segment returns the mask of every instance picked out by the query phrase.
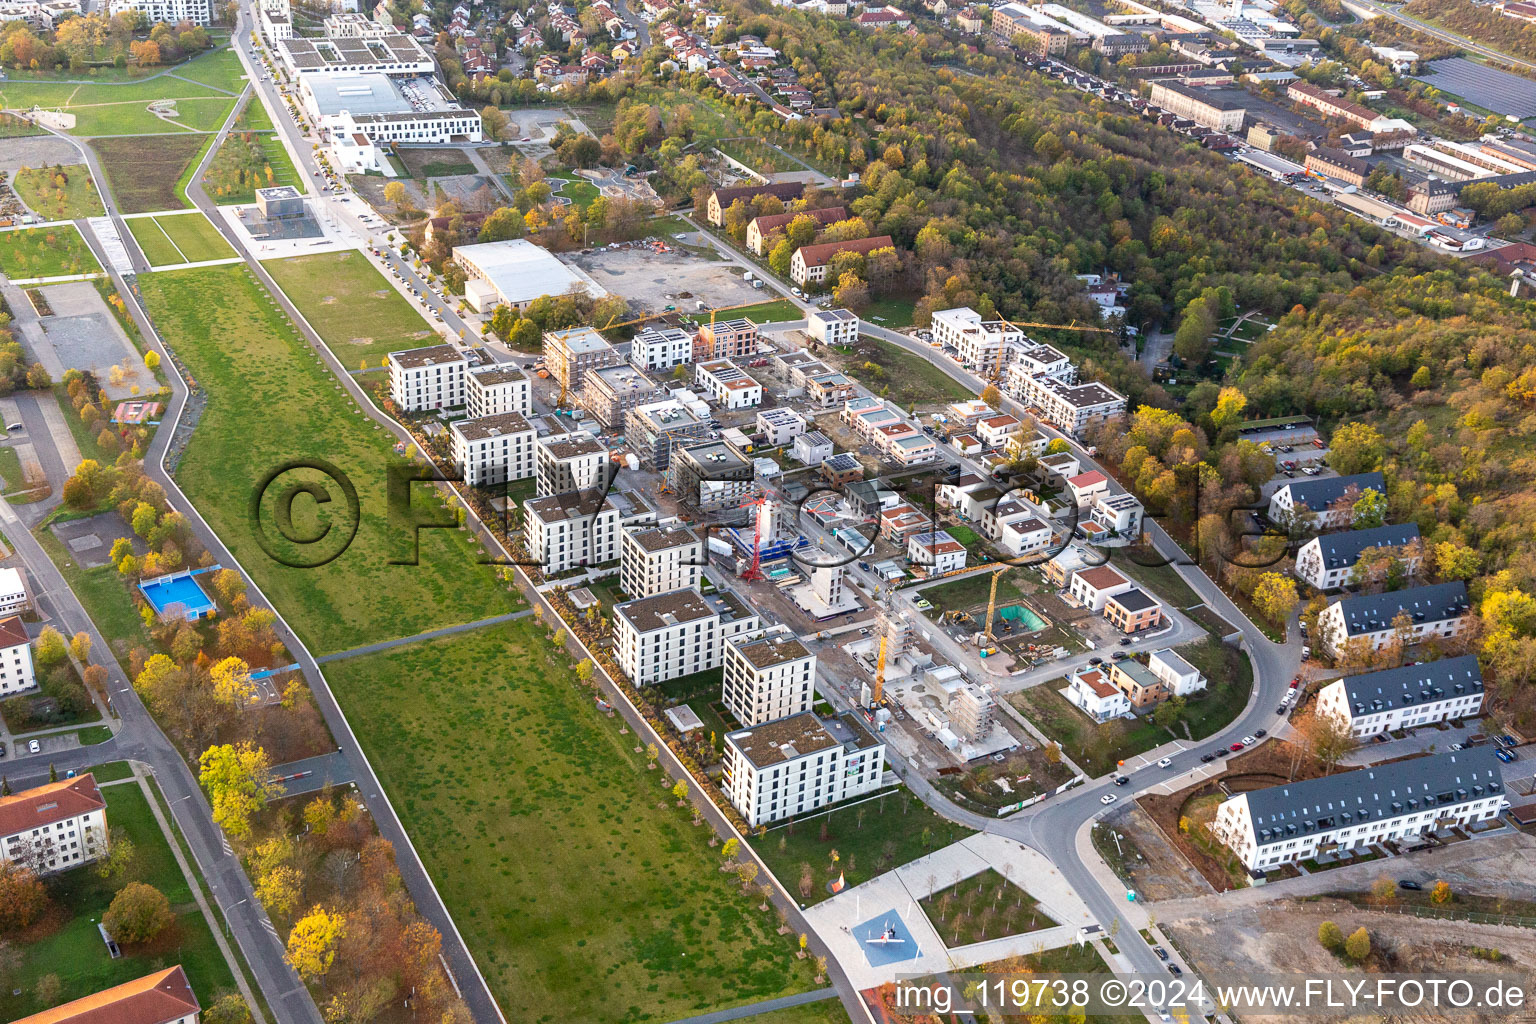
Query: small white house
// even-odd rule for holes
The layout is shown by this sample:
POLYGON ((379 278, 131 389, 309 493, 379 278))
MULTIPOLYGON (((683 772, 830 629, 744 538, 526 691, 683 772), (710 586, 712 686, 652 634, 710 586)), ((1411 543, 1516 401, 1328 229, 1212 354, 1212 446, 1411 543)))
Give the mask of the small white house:
POLYGON ((1102 723, 1132 712, 1131 704, 1125 694, 1107 679, 1104 672, 1096 668, 1078 671, 1071 676, 1069 684, 1062 692, 1066 698, 1096 722, 1102 723))
POLYGON ((0 615, 9 615, 24 611, 29 605, 25 587, 20 570, 10 567, 0 568, 0 615))
POLYGON ((909 535, 907 557, 912 564, 925 567, 930 575, 937 575, 965 568, 967 553, 965 546, 946 533, 921 532, 909 535))
POLYGON ((1163 649, 1150 654, 1148 668, 1164 685, 1172 696, 1186 697, 1207 687, 1207 680, 1198 670, 1172 649, 1163 649))

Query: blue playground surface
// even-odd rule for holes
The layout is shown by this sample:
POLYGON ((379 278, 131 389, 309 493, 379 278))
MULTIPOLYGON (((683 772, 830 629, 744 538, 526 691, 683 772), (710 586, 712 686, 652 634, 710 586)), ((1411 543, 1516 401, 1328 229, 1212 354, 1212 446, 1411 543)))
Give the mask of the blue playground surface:
POLYGON ((215 604, 202 590, 194 578, 193 572, 189 570, 141 582, 139 588, 157 614, 163 616, 171 609, 188 621, 194 621, 211 615, 215 609, 215 604))
POLYGON ((871 967, 876 967, 916 959, 921 953, 914 938, 896 910, 890 909, 852 928, 852 933, 862 949, 871 967), (885 943, 869 940, 878 940, 889 930, 893 933, 890 938, 902 940, 885 943))

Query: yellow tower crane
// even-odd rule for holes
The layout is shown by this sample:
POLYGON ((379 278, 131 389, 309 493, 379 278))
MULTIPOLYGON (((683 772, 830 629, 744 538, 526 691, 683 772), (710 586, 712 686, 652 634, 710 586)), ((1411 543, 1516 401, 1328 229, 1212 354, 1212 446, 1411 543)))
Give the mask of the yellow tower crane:
POLYGON ((994 618, 998 585, 1000 578, 1010 567, 1004 566, 992 574, 988 606, 985 625, 985 635, 989 644, 994 640, 994 618))
POLYGON ((887 632, 882 632, 878 648, 875 680, 871 700, 871 708, 878 708, 884 706, 885 702, 883 691, 885 678, 888 637, 887 632))
MULTIPOLYGON (((1005 326, 1022 331, 1026 328, 1031 328, 1101 333, 1113 333, 1113 329, 1078 323, 1074 320, 1071 324, 1064 325, 1033 322, 1017 322, 1000 320, 1005 326)), ((1003 356, 1007 346, 1000 342, 990 381, 1000 385, 1002 380, 1003 356)))

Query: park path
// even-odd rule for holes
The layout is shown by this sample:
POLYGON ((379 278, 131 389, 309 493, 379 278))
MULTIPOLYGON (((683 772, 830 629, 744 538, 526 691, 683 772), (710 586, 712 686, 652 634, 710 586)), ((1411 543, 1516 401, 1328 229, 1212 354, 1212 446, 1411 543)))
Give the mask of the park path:
POLYGON ((526 617, 533 614, 532 607, 519 611, 440 628, 409 636, 362 646, 322 656, 315 659, 318 665, 376 653, 407 645, 474 630, 526 617))
POLYGON ((670 1022, 670 1024, 721 1024, 725 1022, 750 1018, 779 1010, 837 998, 837 989, 830 987, 789 996, 761 1001, 730 1009, 711 1012, 670 1022))

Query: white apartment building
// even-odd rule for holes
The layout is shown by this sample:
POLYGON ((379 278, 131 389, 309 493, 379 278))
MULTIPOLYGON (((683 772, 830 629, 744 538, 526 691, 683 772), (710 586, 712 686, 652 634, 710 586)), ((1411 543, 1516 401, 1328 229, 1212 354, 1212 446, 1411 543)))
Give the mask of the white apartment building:
POLYGON ((1039 409, 1043 418, 1065 433, 1076 436, 1095 423, 1121 415, 1126 411, 1126 399, 1101 383, 1071 384, 1052 377, 1034 377, 1026 400, 1039 409))
POLYGON ((105 805, 92 773, 87 773, 72 779, 63 779, 0 798, 0 863, 23 863, 41 876, 92 862, 106 853, 108 840, 105 805))
POLYGON ((536 459, 537 493, 541 496, 591 488, 602 490, 610 483, 608 475, 611 459, 606 447, 591 435, 584 432, 576 432, 539 438, 535 443, 536 459))
POLYGON ((12 567, 0 568, 0 615, 8 615, 20 612, 29 607, 26 590, 20 570, 12 567))
POLYGON ((526 545, 530 556, 539 561, 545 574, 552 575, 580 565, 598 565, 618 558, 621 511, 612 500, 604 500, 601 489, 588 489, 524 500, 526 545))
POLYGON ((727 735, 722 789, 750 826, 773 822, 878 790, 881 780, 885 747, 852 713, 823 721, 809 711, 727 735))
POLYGON ((1089 515, 1089 520, 1119 538, 1133 538, 1140 535, 1144 508, 1138 499, 1127 491, 1119 494, 1107 494, 1097 497, 1093 503, 1089 515))
POLYGON ((787 407, 778 407, 757 412, 755 425, 757 432, 763 435, 765 445, 778 446, 791 443, 794 439, 807 431, 808 425, 806 418, 796 411, 787 407))
POLYGON ((1412 523, 1320 535, 1302 545, 1296 554, 1294 574, 1318 590, 1332 590, 1348 584, 1353 570, 1364 552, 1370 549, 1391 549, 1396 556, 1404 561, 1409 575, 1416 575, 1422 564, 1422 543, 1418 527, 1412 523))
POLYGON ((112 15, 128 10, 141 11, 151 24, 163 22, 173 26, 182 21, 189 21, 198 25, 207 26, 213 19, 213 0, 112 0, 109 10, 112 15))
POLYGON ((449 427, 452 456, 466 484, 478 487, 485 487, 533 477, 535 473, 535 449, 536 431, 521 413, 510 412, 454 422, 449 427))
POLYGON ((1380 471, 1347 476, 1321 477, 1289 481, 1275 491, 1269 502, 1268 517, 1274 523, 1289 523, 1302 508, 1316 515, 1315 528, 1320 530, 1349 526, 1355 521, 1351 505, 1369 490, 1385 496, 1386 488, 1380 471))
POLYGON ((0 621, 0 698, 8 697, 31 689, 37 685, 29 637, 20 616, 12 615, 0 621))
POLYGON ((834 454, 834 443, 821 431, 808 431, 795 437, 792 447, 792 456, 806 466, 819 466, 834 454))
POLYGON ((1064 697, 1096 722, 1101 723, 1133 713, 1129 699, 1121 690, 1111 683, 1103 670, 1096 668, 1084 668, 1071 674, 1068 686, 1060 691, 1064 697))
POLYGON ((1408 616, 1410 623, 1407 640, 1410 645, 1432 638, 1451 638, 1462 632, 1468 624, 1469 601, 1464 583, 1456 581, 1372 595, 1359 595, 1344 597, 1328 606, 1318 618, 1318 629, 1326 651, 1337 654, 1346 642, 1364 637, 1369 640, 1373 649, 1380 649, 1393 642, 1395 631, 1393 621, 1401 614, 1408 616))
POLYGON ((964 545, 946 533, 921 532, 910 535, 907 542, 907 558, 913 565, 925 567, 929 575, 938 575, 964 568, 968 552, 964 545))
POLYGON ((467 359, 453 346, 445 344, 389 353, 388 357, 391 400, 404 412, 418 412, 463 407, 466 401, 467 359))
POLYGON ((816 657, 785 625, 778 625, 763 633, 748 634, 727 641, 724 648, 723 701, 736 718, 749 728, 811 710, 814 700, 816 657))
POLYGON ((707 557, 701 538, 690 528, 678 522, 622 532, 621 546, 621 589, 633 598, 642 598, 698 586, 707 557))
POLYGON ((1389 763, 1244 793, 1222 803, 1211 828, 1252 873, 1314 857, 1319 852, 1365 848, 1384 841, 1408 839, 1438 829, 1493 819, 1507 806, 1500 767, 1490 748, 1484 747, 1389 763))
POLYGON ((1017 502, 1008 502, 997 506, 995 542, 1013 559, 1042 554, 1049 548, 1055 535, 1047 523, 1029 512, 1028 508, 1017 502), (1019 506, 1014 509, 1007 506, 1019 506))
POLYGON ((1022 427, 1021 421, 1012 415, 1004 413, 998 413, 981 418, 975 425, 975 435, 987 446, 993 448, 1003 447, 1013 435, 1021 431, 1022 427))
POLYGON ((525 372, 515 366, 501 364, 468 371, 466 379, 467 414, 475 418, 515 413, 526 417, 532 414, 531 381, 525 372))
POLYGON ((1199 671, 1170 647, 1150 653, 1148 667, 1153 676, 1160 680, 1172 696, 1186 697, 1206 688, 1208 681, 1199 671))
POLYGON ((984 321, 979 313, 968 307, 960 307, 932 313, 931 325, 934 340, 957 351, 960 363, 987 369, 997 364, 1000 348, 1004 349, 1002 360, 1005 364, 1010 360, 1007 349, 1021 349, 1025 347, 1025 334, 1002 321, 984 321))
POLYGON ((729 594, 704 596, 695 590, 679 590, 614 605, 615 655, 619 665, 635 685, 646 685, 721 667, 726 640, 759 628, 760 620, 729 594))
POLYGON ((751 377, 728 360, 720 359, 697 363, 695 382, 700 388, 713 397, 723 409, 730 410, 754 407, 762 403, 763 387, 751 377))
POLYGON ((1101 612, 1110 598, 1135 588, 1135 584, 1109 565, 1099 565, 1089 568, 1081 569, 1074 574, 1068 589, 1071 596, 1093 612, 1101 612))
POLYGON ((818 310, 811 311, 807 318, 806 335, 826 345, 851 345, 857 342, 859 335, 860 321, 856 313, 846 309, 818 310))
POLYGON ((293 38, 293 29, 291 7, 287 0, 265 0, 259 5, 258 20, 262 37, 270 43, 275 41, 293 38))
POLYGON ((1335 680, 1318 691, 1318 713, 1332 717, 1348 728, 1354 737, 1365 738, 1389 731, 1474 716, 1481 712, 1485 687, 1476 655, 1467 655, 1420 664, 1403 666, 1335 680))
POLYGON ((649 371, 664 371, 691 361, 694 341, 692 336, 677 327, 646 327, 632 339, 629 360, 633 365, 649 371))

